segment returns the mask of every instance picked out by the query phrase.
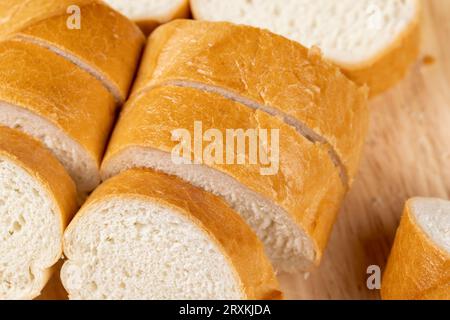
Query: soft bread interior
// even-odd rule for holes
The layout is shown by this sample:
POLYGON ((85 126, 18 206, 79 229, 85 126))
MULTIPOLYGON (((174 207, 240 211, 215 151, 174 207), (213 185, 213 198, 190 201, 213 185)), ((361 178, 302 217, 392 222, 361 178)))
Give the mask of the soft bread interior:
POLYGON ((0 282, 0 299, 30 299, 38 296, 48 279, 50 267, 58 260, 61 254, 62 222, 48 193, 36 180, 21 167, 4 157, 0 157, 0 282))
POLYGON ((228 260, 207 233, 186 217, 174 210, 145 199, 122 196, 116 196, 95 203, 88 207, 76 223, 67 230, 64 237, 65 253, 69 260, 64 265, 61 272, 61 279, 71 299, 244 299, 239 280, 228 260))
MULTIPOLYGON (((186 0, 173 0, 169 1, 165 0, 134 0, 130 1, 116 0, 105 0, 109 5, 131 19, 136 20, 143 20, 151 18, 158 20, 158 19, 163 20, 169 18, 171 14, 172 15, 182 6, 186 3, 186 0)), ((158 21, 163 22, 165 21, 158 21)))
POLYGON ((437 244, 441 248, 450 254, 450 201, 447 201, 439 199, 417 198, 412 201, 412 212, 418 224, 429 238, 437 244))
POLYGON ((125 150, 114 157, 102 167, 103 178, 109 178, 127 169, 137 167, 150 168, 180 177, 198 187, 208 191, 223 198, 234 210, 240 214, 264 244, 266 253, 277 269, 285 271, 307 270, 312 266, 315 256, 313 243, 303 230, 298 227, 287 212, 264 197, 249 189, 233 178, 219 171, 203 165, 191 164, 178 165, 173 162, 170 153, 148 148, 134 147, 125 150))
POLYGON ((42 142, 56 157, 61 162, 77 185, 80 196, 90 191, 101 182, 97 164, 82 147, 67 135, 67 134, 47 120, 27 110, 0 101, 0 124, 11 128, 18 129, 34 137, 42 142))
POLYGON ((352 66, 369 63, 394 43, 399 36, 406 30, 416 16, 419 3, 415 0, 324 0, 283 0, 279 1, 267 0, 237 0, 233 1, 211 0, 191 0, 194 16, 199 19, 215 21, 228 21, 268 29, 309 47, 316 45, 322 49, 326 57, 345 66, 352 66))

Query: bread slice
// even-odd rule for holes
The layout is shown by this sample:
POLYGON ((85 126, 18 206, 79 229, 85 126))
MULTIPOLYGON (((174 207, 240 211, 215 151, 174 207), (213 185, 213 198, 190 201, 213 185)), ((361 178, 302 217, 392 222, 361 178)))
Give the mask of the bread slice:
POLYGON ((415 198, 408 201, 401 221, 383 278, 381 294, 383 299, 437 299, 450 300, 450 202, 438 199, 426 198, 415 198))
POLYGON ((64 166, 78 186, 80 194, 91 191, 100 181, 99 168, 101 159, 115 116, 115 102, 113 98, 100 82, 84 71, 62 57, 47 50, 29 43, 18 41, 2 41, 0 45, 0 124, 10 127, 20 129, 38 139, 51 150, 64 166))
POLYGON ((294 42, 266 31, 252 27, 238 26, 227 23, 218 23, 184 20, 178 20, 160 27, 150 37, 139 73, 133 89, 133 96, 157 86, 170 85, 189 87, 204 91, 217 93, 245 105, 249 108, 263 111, 281 119, 313 143, 324 145, 329 149, 330 157, 339 169, 344 184, 350 185, 357 171, 368 124, 368 115, 366 90, 359 87, 349 80, 334 66, 322 60, 318 50, 309 50, 294 42))
POLYGON ((74 183, 61 165, 41 143, 24 134, 19 131, 0 126, 0 277, 0 299, 31 299, 39 295, 50 275, 52 267, 62 255, 62 233, 76 210, 76 191, 74 183))
POLYGON ((104 182, 90 197, 64 234, 64 253, 68 259, 62 267, 61 279, 71 299, 269 299, 280 298, 281 294, 272 267, 264 254, 262 245, 240 217, 218 198, 177 178, 147 170, 133 169, 104 182))
POLYGON ((145 39, 140 30, 126 18, 101 2, 93 0, 89 1, 83 0, 68 1, 64 0, 59 4, 52 0, 35 0, 33 1, 14 1, 5 9, 0 9, 0 19, 7 21, 7 26, 0 29, 0 37, 14 38, 41 46, 64 57, 95 77, 108 89, 115 98, 118 104, 122 104, 127 97, 134 75, 145 39), (80 29, 68 28, 68 22, 72 13, 68 8, 78 7, 80 11, 80 29), (42 11, 44 7, 47 11, 42 11))
MULTIPOLYGON (((266 253, 279 270, 291 271, 306 270, 319 263, 346 189, 340 180, 339 172, 329 158, 327 147, 314 144, 301 136, 293 129, 278 119, 258 110, 253 110, 216 94, 203 92, 195 89, 175 87, 159 87, 128 102, 115 129, 102 165, 102 176, 107 178, 133 167, 151 168, 175 175, 195 185, 221 197, 242 216, 265 245, 266 253), (180 128, 186 129, 196 139, 194 121, 201 122, 204 133, 209 129, 219 130, 225 137, 227 129, 279 130, 279 159, 272 158, 280 168, 266 175, 262 174, 262 169, 269 167, 259 161, 253 164, 248 161, 243 164, 206 160, 201 163, 180 163, 176 158, 190 155, 172 154, 179 142, 172 139, 172 132, 180 128)), ((232 154, 236 159, 238 155, 236 148, 230 148, 227 155, 232 154)), ((207 151, 206 141, 201 152, 207 151)), ((269 139, 274 137, 268 132, 269 139)), ((246 160, 251 156, 246 153, 246 160)))
POLYGON ((249 1, 245 0, 226 1, 216 0, 191 0, 193 14, 196 19, 215 21, 226 21, 268 29, 309 47, 316 45, 322 49, 326 58, 343 68, 348 76, 360 84, 368 84, 371 89, 371 94, 375 95, 389 88, 403 77, 419 53, 421 0, 362 0, 358 1, 348 0, 286 0, 282 1, 262 0, 249 1))
POLYGON ((115 0, 104 0, 115 9, 136 22, 145 34, 149 34, 158 26, 178 18, 188 18, 190 13, 189 0, 173 0, 169 1, 165 0, 135 0, 131 1, 115 0))

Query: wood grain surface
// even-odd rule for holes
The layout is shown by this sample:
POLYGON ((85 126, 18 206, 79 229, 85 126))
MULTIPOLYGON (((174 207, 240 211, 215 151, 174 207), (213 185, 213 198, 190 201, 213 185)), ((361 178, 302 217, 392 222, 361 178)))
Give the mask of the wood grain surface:
MULTIPOLYGON (((312 272, 306 280, 303 274, 294 275, 282 274, 280 278, 285 293, 288 299, 379 299, 379 290, 369 290, 366 285, 368 265, 377 265, 383 270, 389 253, 406 199, 415 196, 427 196, 445 198, 450 198, 450 0, 424 0, 425 4, 422 53, 420 58, 404 81, 385 94, 371 101, 371 125, 364 156, 358 178, 347 198, 339 217, 320 267, 312 272)), ((40 299, 54 299, 64 297, 64 291, 58 283, 57 276, 50 282, 40 299)))
POLYGON ((368 265, 378 265, 382 271, 385 266, 406 199, 415 196, 424 196, 450 198, 450 0, 425 0, 426 5, 424 17, 422 52, 420 59, 413 67, 406 79, 387 93, 371 101, 371 125, 365 151, 357 181, 348 195, 335 227, 321 265, 318 269, 312 272, 306 281, 302 275, 281 275, 280 279, 288 299, 379 299, 379 290, 369 290, 366 285, 368 265))

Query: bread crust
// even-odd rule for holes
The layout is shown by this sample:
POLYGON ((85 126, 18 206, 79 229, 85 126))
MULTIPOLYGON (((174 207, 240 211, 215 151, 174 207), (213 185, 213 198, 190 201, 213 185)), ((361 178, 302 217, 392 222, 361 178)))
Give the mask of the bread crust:
POLYGON ((50 18, 56 15, 60 15, 66 12, 68 7, 72 5, 78 5, 80 6, 91 3, 96 0, 42 0, 34 1, 12 0, 0 2, 0 15, 2 22, 0 25, 0 38, 8 37, 11 34, 22 29, 23 28, 34 23, 50 18))
POLYGON ((308 50, 299 44, 261 29, 224 23, 182 20, 177 20, 158 28, 149 39, 140 70, 131 95, 137 95, 150 88, 178 81, 188 81, 214 86, 255 103, 279 111, 278 117, 284 117, 286 122, 299 121, 312 133, 310 139, 328 146, 337 153, 338 162, 343 163, 346 178, 350 185, 357 171, 368 125, 367 91, 358 87, 341 73, 338 68, 324 61, 317 49, 308 50))
MULTIPOLYGON (((205 130, 212 128, 218 129, 225 135, 225 129, 280 129, 279 171, 274 175, 260 175, 261 164, 250 165, 226 164, 207 164, 207 166, 226 174, 285 210, 298 228, 303 229, 313 242, 316 254, 314 263, 319 263, 341 203, 345 193, 345 189, 340 180, 338 171, 328 157, 328 150, 323 146, 314 144, 297 134, 295 130, 278 119, 260 111, 256 111, 215 94, 202 92, 191 88, 160 87, 129 100, 114 131, 102 165, 102 173, 103 177, 112 175, 111 167, 116 157, 122 156, 134 148, 155 149, 169 154, 178 143, 171 140, 171 131, 180 128, 188 129, 193 137, 194 121, 201 121, 205 130)), ((129 164, 134 165, 131 158, 129 164)))
MULTIPOLYGON (((242 285, 242 289, 248 299, 279 299, 283 297, 279 289, 279 285, 272 268, 264 253, 263 246, 243 220, 220 199, 189 184, 175 177, 144 169, 131 169, 107 181, 94 191, 68 228, 66 234, 75 226, 79 218, 88 212, 90 207, 97 203, 107 201, 112 198, 130 199, 140 199, 153 202, 172 209, 188 218, 198 226, 217 244, 229 261, 242 285)), ((66 252, 70 259, 70 253, 66 252)))
POLYGON ((385 271, 383 277, 381 293, 382 298, 386 300, 399 299, 442 299, 446 300, 450 299, 450 253, 439 247, 429 238, 417 223, 412 212, 413 208, 413 203, 417 199, 411 199, 406 204, 404 213, 402 217, 385 271))
MULTIPOLYGON (((24 41, 29 41, 64 55, 92 74, 97 76, 116 98, 118 104, 122 104, 126 98, 133 78, 145 39, 140 30, 129 20, 101 2, 93 0, 86 0, 66 1, 56 4, 54 0, 42 0, 33 2, 28 10, 30 14, 35 16, 21 15, 15 19, 9 29, 4 30, 3 38, 18 38, 24 41), (81 13, 81 29, 69 29, 66 24, 70 14, 65 10, 72 5, 80 6, 81 13), (47 8, 49 12, 42 12, 41 7, 47 8), (36 12, 30 11, 36 8, 36 12)), ((22 4, 16 4, 19 9, 22 4)))
POLYGON ((115 117, 115 103, 113 98, 105 88, 94 78, 65 59, 42 48, 31 44, 17 41, 2 41, 0 45, 0 101, 28 110, 46 119, 64 132, 76 143, 80 145, 98 168, 101 160, 106 142, 115 117))
POLYGON ((112 87, 111 92, 115 97, 118 104, 122 104, 127 97, 137 66, 145 39, 143 35, 137 27, 126 18, 103 4, 95 2, 81 6, 81 30, 69 30, 66 24, 67 16, 65 12, 61 15, 52 17, 29 26, 14 35, 27 42, 29 38, 44 42, 53 46, 64 52, 75 56, 77 60, 99 72, 102 82, 110 84, 106 87, 112 87))
MULTIPOLYGON (((421 0, 415 0, 415 5, 416 11, 414 17, 406 29, 387 47, 369 60, 362 63, 354 64, 347 64, 329 59, 332 62, 339 66, 348 77, 360 85, 367 85, 370 89, 370 98, 378 95, 391 88, 405 76, 411 66, 418 57, 420 49, 420 40, 421 18, 423 8, 423 4, 421 0)), ((197 1, 191 0, 191 10, 194 18, 200 20, 205 19, 199 13, 200 11, 196 8, 201 5, 197 1)))

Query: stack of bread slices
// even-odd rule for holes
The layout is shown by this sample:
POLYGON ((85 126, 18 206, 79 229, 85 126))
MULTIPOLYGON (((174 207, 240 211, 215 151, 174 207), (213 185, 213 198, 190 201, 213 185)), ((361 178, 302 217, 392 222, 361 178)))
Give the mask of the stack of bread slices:
POLYGON ((145 39, 136 25, 101 2, 82 0, 39 0, 31 1, 9 0, 0 2, 0 118, 0 232, 2 239, 0 243, 0 298, 24 299, 37 297, 47 281, 52 267, 62 255, 62 233, 76 211, 79 203, 100 183, 99 169, 101 160, 118 108, 127 97, 145 39))
MULTIPOLYGON (((11 0, 0 6, 0 224, 2 260, 0 264, 0 298, 34 298, 40 293, 63 249, 66 260, 61 270, 61 280, 71 299, 278 299, 282 297, 276 277, 276 271, 307 271, 319 264, 342 201, 356 175, 368 125, 367 84, 376 93, 386 88, 339 68, 315 46, 308 49, 297 42, 258 28, 222 22, 179 20, 162 25, 150 36, 130 96, 130 91, 145 39, 136 25, 100 0, 11 0), (235 132, 272 132, 270 147, 259 144, 259 158, 266 158, 275 170, 269 170, 265 161, 249 161, 251 148, 224 148, 225 157, 242 161, 203 161, 200 156, 207 153, 202 146, 181 145, 185 153, 176 153, 179 143, 177 131, 197 140, 199 124, 203 131, 215 132, 217 138, 231 129, 235 132), (86 197, 86 201, 72 221, 72 216, 86 197), (120 117, 113 131, 115 116, 120 111, 120 117)), ((143 0, 132 4, 106 1, 135 20, 148 32, 156 25, 187 14, 187 0, 163 5, 159 1, 143 0), (142 9, 151 7, 159 13, 150 18, 142 9)), ((411 47, 413 57, 416 43, 413 38, 411 47)), ((361 75, 373 72, 364 67, 361 75)), ((219 159, 216 148, 212 159, 219 159)))
MULTIPOLYGON (((151 35, 130 97, 124 107, 114 131, 101 167, 102 178, 106 181, 89 199, 65 233, 65 254, 68 260, 62 268, 61 277, 70 297, 75 299, 98 298, 263 298, 280 296, 273 271, 306 271, 319 263, 341 203, 355 176, 368 123, 367 90, 351 82, 338 68, 323 60, 317 48, 309 50, 297 43, 263 30, 233 24, 179 20, 162 26, 151 35), (277 170, 263 174, 266 165, 259 162, 227 163, 195 159, 195 147, 182 154, 174 153, 179 142, 173 139, 174 133, 181 129, 195 140, 199 122, 204 131, 211 129, 224 135, 228 129, 279 130, 279 150, 267 149, 270 158, 278 151, 277 170), (274 267, 267 267, 269 259, 274 267)), ((226 150, 233 160, 242 156, 235 147, 226 150)))

